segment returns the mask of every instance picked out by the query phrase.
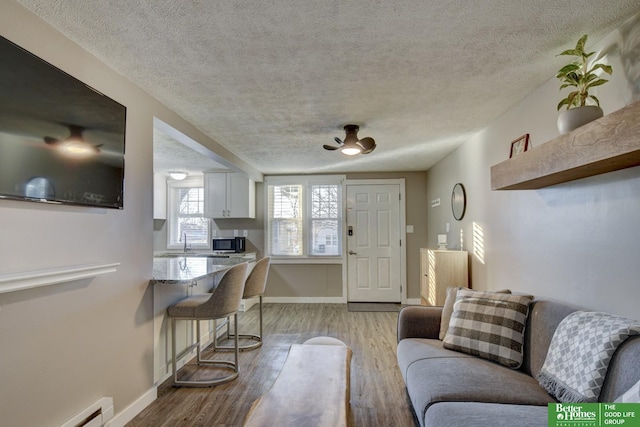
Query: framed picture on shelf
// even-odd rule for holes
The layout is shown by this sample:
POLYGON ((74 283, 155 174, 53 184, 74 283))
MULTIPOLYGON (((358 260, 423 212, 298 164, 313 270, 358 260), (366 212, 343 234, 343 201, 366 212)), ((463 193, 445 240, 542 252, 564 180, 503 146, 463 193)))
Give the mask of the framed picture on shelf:
POLYGON ((528 133, 511 142, 510 158, 511 158, 526 151, 530 148, 529 134, 528 133))

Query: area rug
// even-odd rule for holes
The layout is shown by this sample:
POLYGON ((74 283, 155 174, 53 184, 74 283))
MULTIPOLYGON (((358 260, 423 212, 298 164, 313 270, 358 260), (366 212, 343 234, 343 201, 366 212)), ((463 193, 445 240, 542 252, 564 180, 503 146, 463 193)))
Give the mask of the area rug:
POLYGON ((351 312, 399 312, 401 305, 396 303, 348 303, 348 311, 351 312))

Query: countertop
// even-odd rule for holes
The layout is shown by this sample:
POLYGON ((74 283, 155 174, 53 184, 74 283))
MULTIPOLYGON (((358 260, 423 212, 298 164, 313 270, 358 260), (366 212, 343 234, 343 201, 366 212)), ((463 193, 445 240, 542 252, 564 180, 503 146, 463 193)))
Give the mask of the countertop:
POLYGON ((244 258, 249 260, 256 258, 256 252, 246 252, 238 253, 234 252, 216 251, 190 251, 186 252, 178 251, 154 251, 154 258, 177 257, 203 257, 226 258, 244 258))
POLYGON ((255 258, 236 257, 228 258, 220 258, 201 256, 177 256, 175 257, 154 257, 153 266, 153 277, 151 281, 152 284, 188 284, 219 272, 229 269, 231 266, 245 262, 254 262, 255 258))

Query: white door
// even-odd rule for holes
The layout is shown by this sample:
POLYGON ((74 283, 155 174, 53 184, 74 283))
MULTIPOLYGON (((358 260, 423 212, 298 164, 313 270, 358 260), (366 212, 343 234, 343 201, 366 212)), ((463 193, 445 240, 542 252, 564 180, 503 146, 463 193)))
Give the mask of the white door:
POLYGON ((347 184, 347 260, 348 302, 401 302, 401 263, 400 242, 401 238, 400 227, 400 186, 396 184, 351 185, 347 184))

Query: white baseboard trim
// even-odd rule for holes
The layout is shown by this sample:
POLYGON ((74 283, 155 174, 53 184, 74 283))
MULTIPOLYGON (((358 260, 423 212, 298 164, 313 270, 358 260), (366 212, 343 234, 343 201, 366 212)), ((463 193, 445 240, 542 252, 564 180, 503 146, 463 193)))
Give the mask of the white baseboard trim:
MULTIPOLYGON (((264 302, 267 303, 330 303, 334 304, 339 303, 347 303, 346 298, 340 297, 264 297, 264 302)), ((421 301, 420 298, 409 298, 405 301, 407 305, 421 305, 421 301)))
POLYGON ((341 303, 347 303, 346 298, 342 297, 264 297, 264 302, 267 303, 330 303, 334 304, 341 303))
POLYGON ((105 424, 105 427, 123 427, 140 413, 148 406, 157 399, 157 387, 152 387, 135 401, 123 410, 115 414, 115 416, 105 424))
POLYGON ((252 306, 260 302, 258 297, 253 297, 255 298, 243 299, 241 303, 240 312, 245 312, 249 310, 252 306))

